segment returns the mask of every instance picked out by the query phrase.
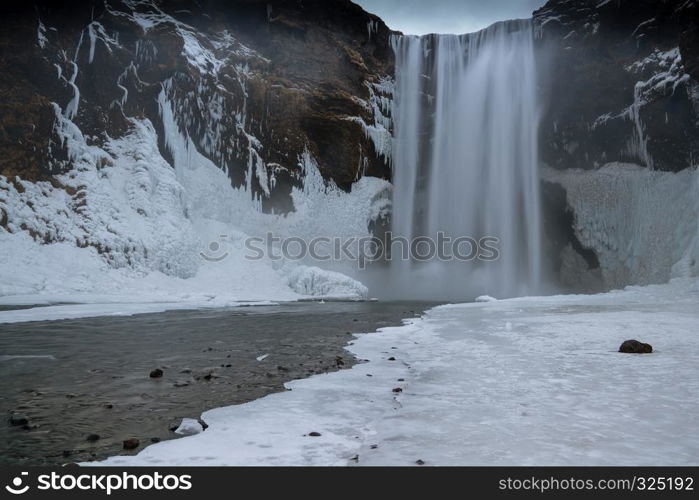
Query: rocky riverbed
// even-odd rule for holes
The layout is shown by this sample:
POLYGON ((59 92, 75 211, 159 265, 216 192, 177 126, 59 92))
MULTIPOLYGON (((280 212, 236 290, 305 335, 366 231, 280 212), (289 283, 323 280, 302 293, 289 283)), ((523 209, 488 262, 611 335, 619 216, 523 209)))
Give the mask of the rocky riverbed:
POLYGON ((352 366, 357 361, 344 348, 353 338, 352 333, 371 332, 421 313, 432 304, 401 302, 308 302, 279 305, 213 310, 179 311, 123 317, 103 317, 0 325, 0 411, 7 417, 0 429, 1 438, 0 463, 20 465, 62 464, 139 451, 151 442, 176 438, 175 430, 184 418, 196 420, 206 409, 243 403, 284 389, 283 382, 352 366))

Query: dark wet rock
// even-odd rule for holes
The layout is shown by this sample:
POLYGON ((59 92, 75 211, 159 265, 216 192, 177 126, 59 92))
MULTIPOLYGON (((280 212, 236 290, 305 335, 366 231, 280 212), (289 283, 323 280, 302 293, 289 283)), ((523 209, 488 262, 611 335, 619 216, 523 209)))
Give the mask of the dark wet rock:
POLYGON ((71 456, 73 454, 73 450, 63 450, 61 454, 64 458, 71 456))
POLYGON ((107 403, 103 405, 103 408, 108 409, 113 409, 113 404, 109 403, 107 403))
POLYGON ((398 378, 397 381, 402 382, 406 380, 403 378, 398 378))
POLYGON ((403 389, 399 387, 392 389, 392 392, 395 393, 399 393, 403 392, 403 389))
POLYGON ((152 378, 158 378, 162 377, 164 373, 162 369, 158 368, 156 368, 151 371, 149 375, 151 379, 152 378))
POLYGON ((24 426, 28 425, 29 421, 27 417, 23 415, 17 414, 12 414, 14 415, 10 415, 9 420, 10 425, 15 426, 24 426))
POLYGON ((321 433, 315 431, 308 433, 308 436, 314 437, 318 437, 321 436, 321 433))
POLYGON ((376 449, 378 448, 378 444, 372 444, 371 446, 370 444, 370 449, 376 449))
POLYGON ((415 464, 419 465, 423 465, 426 463, 421 459, 419 459, 415 461, 415 464))
POLYGON ((636 340, 632 339, 633 340, 627 340, 622 343, 619 349, 620 354, 621 353, 648 354, 653 352, 652 346, 649 344, 640 342, 636 340))
POLYGON ((396 358, 392 356, 388 358, 388 361, 395 361, 396 359, 396 358))
POLYGON ((206 422, 201 419, 198 419, 197 421, 201 426, 203 430, 206 430, 209 426, 206 422))
POLYGON ((153 443, 157 443, 161 441, 161 438, 157 437, 152 437, 151 439, 150 437, 150 442, 153 443))
POLYGON ((95 442, 99 440, 100 440, 101 436, 99 434, 91 433, 86 438, 87 441, 90 442, 95 442))
POLYGON ((277 366, 277 369, 278 371, 287 372, 289 371, 289 369, 283 366, 277 366))
POLYGON ((130 438, 123 441, 123 448, 126 450, 132 450, 138 448, 140 444, 140 441, 136 438, 130 438))

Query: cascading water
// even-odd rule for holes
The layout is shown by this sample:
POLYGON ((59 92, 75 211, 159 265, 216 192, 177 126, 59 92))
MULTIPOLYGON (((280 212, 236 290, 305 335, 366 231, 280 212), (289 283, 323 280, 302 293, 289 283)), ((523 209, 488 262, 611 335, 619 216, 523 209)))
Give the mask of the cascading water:
MULTIPOLYGON (((409 239, 426 236, 436 240, 439 232, 451 238, 468 237, 478 239, 488 236, 498 238, 499 258, 495 261, 465 261, 432 259, 428 262, 404 261, 394 257, 391 262, 390 285, 394 295, 466 298, 479 294, 511 296, 536 292, 540 283, 541 257, 537 143, 538 113, 532 26, 526 19, 499 23, 477 33, 466 35, 395 36, 392 41, 396 59, 396 83, 394 107, 393 177, 394 181, 392 233, 409 239)), ((460 252, 462 256, 468 252, 467 244, 460 252)))

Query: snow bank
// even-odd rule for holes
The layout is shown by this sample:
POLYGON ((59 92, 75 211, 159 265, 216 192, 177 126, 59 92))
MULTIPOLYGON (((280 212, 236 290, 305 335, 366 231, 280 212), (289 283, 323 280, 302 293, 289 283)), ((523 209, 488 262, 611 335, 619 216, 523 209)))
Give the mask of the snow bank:
POLYGON ((151 445, 135 456, 113 457, 97 465, 412 465, 419 459, 430 465, 692 465, 699 463, 699 439, 694 431, 699 423, 699 369, 695 363, 696 329, 699 319, 699 279, 678 279, 666 285, 639 287, 593 296, 534 297, 438 307, 402 327, 385 328, 374 334, 360 335, 349 349, 367 362, 342 371, 287 383, 288 390, 245 404, 206 411, 203 417, 210 427, 199 435, 151 445), (622 341, 633 337, 653 345, 652 355, 628 355, 615 352, 622 341))
POLYGON ((359 282, 340 273, 325 271, 316 267, 298 266, 291 271, 287 279, 290 288, 297 293, 301 295, 337 298, 364 299, 368 298, 368 288, 359 282))

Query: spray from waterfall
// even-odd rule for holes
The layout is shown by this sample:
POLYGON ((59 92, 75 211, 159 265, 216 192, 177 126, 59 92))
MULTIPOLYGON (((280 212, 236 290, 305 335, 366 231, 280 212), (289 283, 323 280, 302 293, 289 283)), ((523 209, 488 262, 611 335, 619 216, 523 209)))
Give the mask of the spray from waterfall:
POLYGON ((394 112, 392 233, 410 239, 426 236, 436 240, 440 231, 450 238, 469 237, 479 240, 484 237, 498 237, 499 258, 494 261, 431 260, 427 263, 392 258, 384 292, 395 297, 467 299, 484 293, 501 297, 535 293, 539 289, 541 278, 541 222, 537 148, 539 115, 532 27, 527 19, 498 23, 478 33, 466 35, 395 36, 392 41, 396 59, 396 82, 394 112))

